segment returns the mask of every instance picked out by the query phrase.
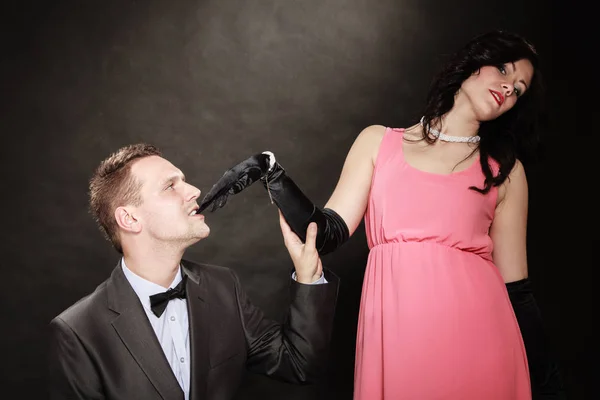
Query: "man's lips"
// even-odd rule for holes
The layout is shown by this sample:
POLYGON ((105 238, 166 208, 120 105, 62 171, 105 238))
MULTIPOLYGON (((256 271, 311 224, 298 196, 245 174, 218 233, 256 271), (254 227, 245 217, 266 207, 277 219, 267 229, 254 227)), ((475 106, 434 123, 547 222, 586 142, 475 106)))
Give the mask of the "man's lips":
POLYGON ((196 206, 187 214, 191 217, 201 217, 203 220, 204 218, 204 216, 203 215, 199 213, 199 208, 200 207, 196 206))
POLYGON ((190 214, 188 215, 192 218, 196 218, 204 220, 203 219, 205 218, 203 214, 198 213, 196 214, 190 214))
POLYGON ((490 92, 499 106, 501 106, 505 100, 503 95, 499 92, 494 90, 489 89, 490 92))

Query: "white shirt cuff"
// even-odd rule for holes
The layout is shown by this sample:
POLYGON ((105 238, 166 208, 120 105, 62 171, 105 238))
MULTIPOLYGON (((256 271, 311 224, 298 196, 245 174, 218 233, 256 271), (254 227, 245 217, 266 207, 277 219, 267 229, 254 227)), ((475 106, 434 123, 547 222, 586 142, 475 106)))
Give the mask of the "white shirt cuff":
MULTIPOLYGON (((318 280, 317 280, 309 284, 311 285, 324 284, 328 283, 324 276, 323 272, 321 276, 318 280)), ((296 277, 296 273, 295 270, 292 274, 292 279, 296 281, 297 281, 296 277)))

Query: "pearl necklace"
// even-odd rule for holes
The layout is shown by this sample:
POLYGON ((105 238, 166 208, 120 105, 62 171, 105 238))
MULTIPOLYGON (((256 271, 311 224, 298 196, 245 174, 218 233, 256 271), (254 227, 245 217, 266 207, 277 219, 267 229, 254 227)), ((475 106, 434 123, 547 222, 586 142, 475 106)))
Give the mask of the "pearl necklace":
MULTIPOLYGON (((437 138, 442 141, 450 142, 469 143, 477 143, 481 139, 479 135, 471 136, 455 136, 447 135, 433 128, 429 128, 430 132, 435 138, 437 138)), ((424 128, 423 120, 423 116, 420 121, 421 124, 424 128)))

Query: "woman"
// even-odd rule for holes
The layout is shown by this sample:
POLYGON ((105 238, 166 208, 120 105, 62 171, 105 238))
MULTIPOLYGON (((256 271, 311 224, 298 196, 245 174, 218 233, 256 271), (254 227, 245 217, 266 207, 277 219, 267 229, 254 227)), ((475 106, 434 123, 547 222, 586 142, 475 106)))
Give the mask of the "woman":
POLYGON ((531 399, 527 359, 520 331, 504 282, 518 300, 512 305, 528 303, 530 316, 539 318, 538 309, 521 298, 532 299, 527 280, 526 229, 528 200, 526 175, 520 159, 528 157, 537 139, 538 101, 542 88, 536 51, 525 39, 512 33, 495 31, 474 38, 448 61, 432 84, 420 123, 403 130, 373 125, 361 131, 348 154, 338 184, 323 210, 311 204, 269 152, 254 156, 228 171, 203 199, 202 209, 213 204, 213 210, 224 205, 228 195, 238 193, 260 177, 290 226, 302 238, 309 222, 316 221, 319 228, 317 244, 321 254, 333 251, 348 239, 364 217, 370 251, 362 291, 356 351, 354 400, 403 399, 531 399))

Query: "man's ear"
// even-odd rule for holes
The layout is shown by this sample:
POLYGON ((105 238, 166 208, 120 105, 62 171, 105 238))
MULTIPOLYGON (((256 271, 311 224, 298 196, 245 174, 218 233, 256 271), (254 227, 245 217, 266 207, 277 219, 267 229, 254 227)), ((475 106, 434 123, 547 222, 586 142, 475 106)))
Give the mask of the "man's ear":
POLYGON ((135 207, 125 207, 121 206, 116 209, 114 215, 117 223, 119 227, 125 231, 135 233, 139 232, 141 229, 141 224, 138 220, 135 215, 135 207))

